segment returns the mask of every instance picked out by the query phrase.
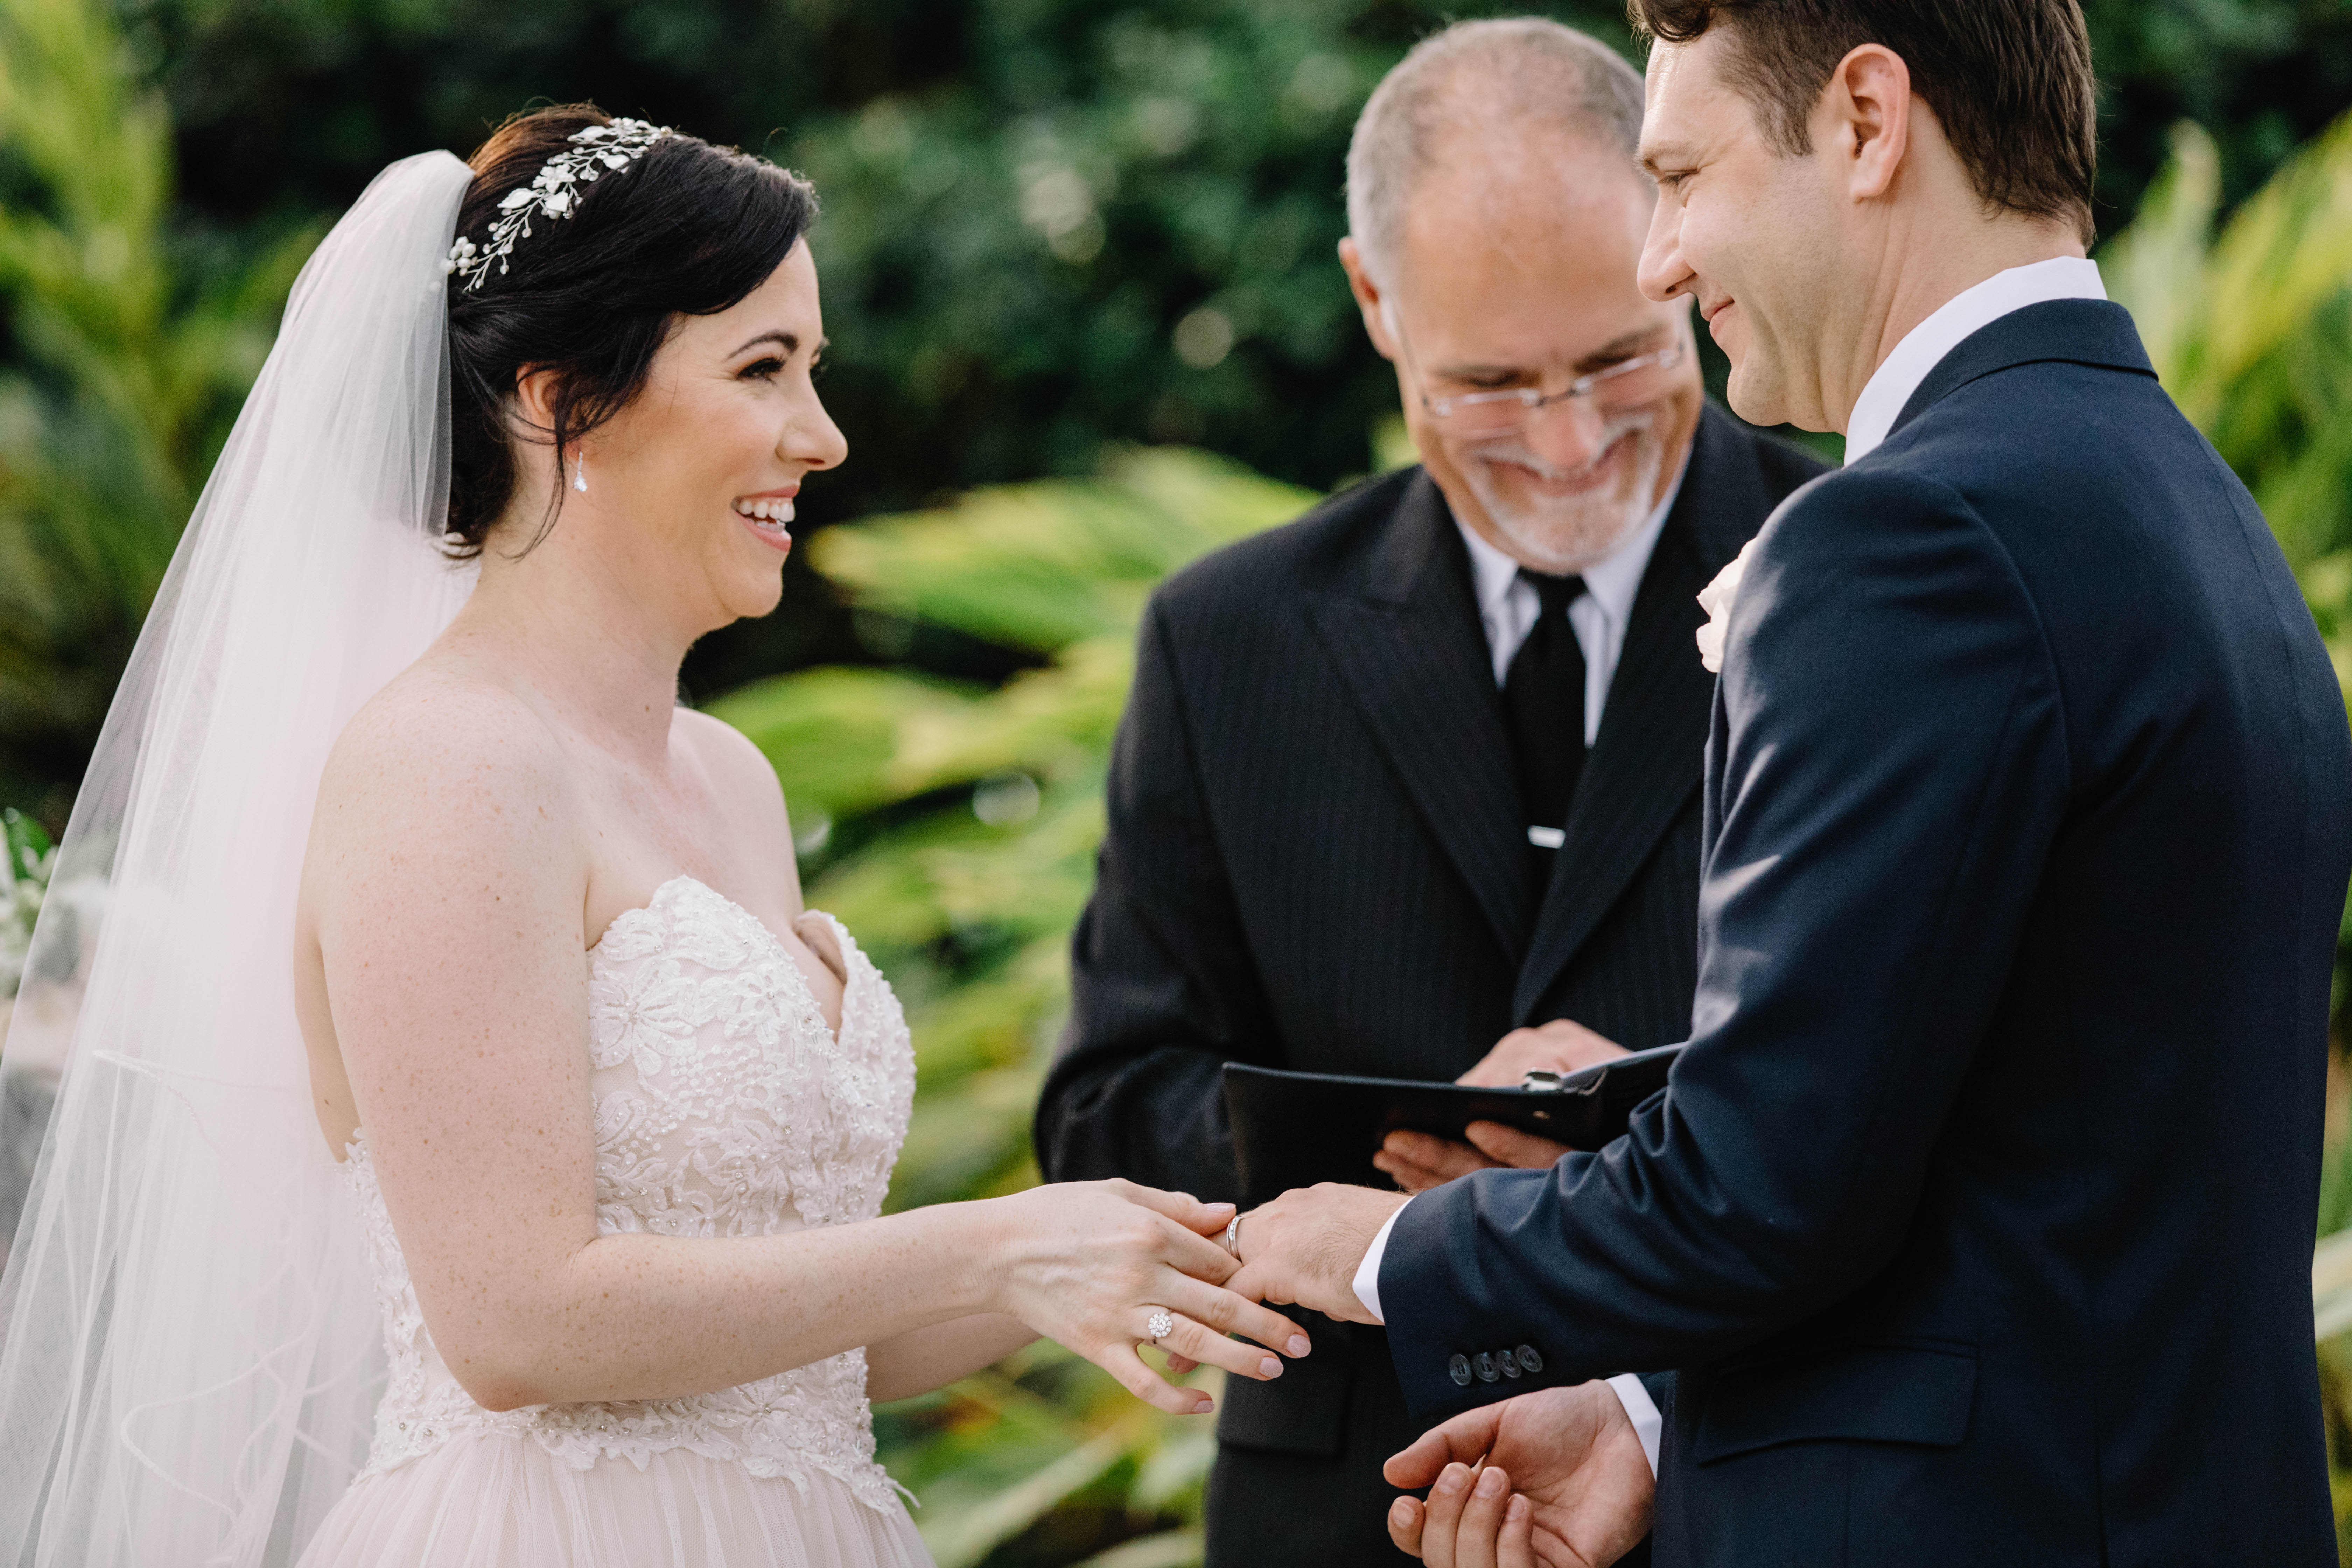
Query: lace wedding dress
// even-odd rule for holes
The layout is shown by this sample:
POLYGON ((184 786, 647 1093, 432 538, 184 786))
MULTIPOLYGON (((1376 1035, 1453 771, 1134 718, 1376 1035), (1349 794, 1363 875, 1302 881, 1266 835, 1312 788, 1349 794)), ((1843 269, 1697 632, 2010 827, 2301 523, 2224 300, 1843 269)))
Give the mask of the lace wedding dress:
MULTIPOLYGON (((301 1568, 896 1568, 930 1561, 890 1480, 877 1463, 860 1349, 722 1392, 669 1400, 484 1410, 457 1383, 430 1341, 362 1132, 346 1165, 368 1233, 392 1374, 365 1470, 324 1520, 301 1568)), ((769 1235, 876 1217, 908 1121, 914 1065, 904 1016, 886 980, 828 915, 847 970, 839 1033, 827 1029, 800 967, 758 919, 698 881, 681 876, 614 921, 590 953, 598 1232, 710 1237, 769 1235)))

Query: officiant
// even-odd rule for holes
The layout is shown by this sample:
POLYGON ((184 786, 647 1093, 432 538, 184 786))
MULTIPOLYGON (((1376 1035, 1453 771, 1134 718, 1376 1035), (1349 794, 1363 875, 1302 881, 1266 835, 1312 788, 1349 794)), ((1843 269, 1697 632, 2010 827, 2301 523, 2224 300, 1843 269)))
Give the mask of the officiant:
MULTIPOLYGON (((1036 1115, 1035 1148, 1049 1181, 1120 1176, 1216 1200, 1238 1197, 1220 1076, 1226 1061, 1331 1073, 1498 1083, 1687 1037, 1695 983, 1701 765, 1714 683, 1696 653, 1697 593, 1819 465, 1741 425, 1706 399, 1687 304, 1645 300, 1634 279, 1655 191, 1635 163, 1643 83, 1606 45, 1553 22, 1464 22, 1422 42, 1381 83, 1361 111, 1349 153, 1343 264, 1373 343, 1395 365, 1405 421, 1423 459, 1194 565, 1158 591, 1141 626, 1134 686, 1113 759, 1097 889, 1074 939, 1072 1020, 1036 1115)), ((1393 1562, 1381 1462, 1421 1434, 1404 1408, 1381 1331, 1310 1317, 1316 1350, 1269 1384, 1227 1384, 1207 1502, 1210 1565, 1393 1562)), ((1412 1188, 1489 1163, 1548 1163, 1556 1148, 1393 1141, 1381 1166, 1412 1188)), ((1615 1384, 1638 1427, 1657 1430, 1653 1399, 1633 1378, 1615 1384)), ((1329 1178, 1380 1183, 1370 1166, 1329 1178)))

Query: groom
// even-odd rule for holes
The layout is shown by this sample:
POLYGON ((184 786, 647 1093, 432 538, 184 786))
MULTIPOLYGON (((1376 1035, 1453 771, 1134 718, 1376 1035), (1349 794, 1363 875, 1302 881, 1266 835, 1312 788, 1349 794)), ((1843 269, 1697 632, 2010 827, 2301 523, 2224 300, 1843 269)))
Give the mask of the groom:
POLYGON ((1791 496, 1761 531, 1732 602, 1708 754, 1696 1032, 1671 1083, 1615 1144, 1542 1171, 1487 1171, 1414 1196, 1321 1186, 1245 1215, 1235 1289, 1386 1327, 1411 1405, 1450 1421, 1390 1466, 1392 1482, 1437 1489, 1394 1505, 1391 1531, 1438 1563, 1535 1535, 1546 1561, 1608 1560, 1650 1507, 1648 1478, 1621 1411, 1590 1379, 1623 1369, 1679 1368, 1654 1497, 1659 1564, 2334 1563, 2309 1294, 2330 967, 2352 854, 2352 746, 2336 676, 2252 500, 2158 387, 2134 328, 2088 264, 2095 79, 2074 0, 1634 0, 1654 37, 1643 153, 1663 192, 1642 266, 1646 293, 1693 299, 1734 363, 1729 397, 1746 418, 1845 431, 1849 466, 1791 496), (1532 1518, 1455 1466, 1485 1456, 1532 1494, 1532 1518))

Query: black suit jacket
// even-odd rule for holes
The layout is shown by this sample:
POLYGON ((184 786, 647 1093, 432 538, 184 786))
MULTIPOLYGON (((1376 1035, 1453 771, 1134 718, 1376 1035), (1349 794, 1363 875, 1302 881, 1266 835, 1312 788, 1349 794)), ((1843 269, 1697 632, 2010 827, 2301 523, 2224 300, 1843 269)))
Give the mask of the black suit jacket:
POLYGON ((1678 1367, 1654 1534, 1660 1565, 2334 1563, 2314 1352, 2309 1268, 2320 1145, 2330 971, 2352 852, 2352 746, 2336 679, 2294 580, 2251 497, 2159 389, 2126 311, 2068 300, 2021 310, 1970 337, 1930 374, 1882 448, 1791 497, 1763 531, 1738 601, 1709 746, 1699 984, 1693 1045, 1625 1139, 1540 1173, 1482 1173, 1410 1204, 1391 1234, 1381 1289, 1408 1400, 1425 1415, 1622 1368, 1678 1367), (1459 1385, 1450 1358, 1526 1342, 1540 1350, 1539 1375, 1459 1385))
MULTIPOLYGON (((1048 1180, 1125 1177, 1217 1200, 1237 1195, 1219 1072, 1228 1059, 1318 1071, 1451 1080, 1516 1026, 1569 1016, 1635 1048, 1685 1037, 1695 980, 1700 768, 1714 682, 1696 655, 1696 594, 1817 464, 1709 409, 1636 599, 1619 665, 1541 909, 1528 882, 1525 823, 1465 550, 1436 486, 1416 468, 1365 484, 1286 527, 1234 545, 1176 575, 1156 594, 1141 627, 1135 685, 1113 757, 1097 888, 1075 936, 1072 1019, 1036 1116, 1035 1148, 1048 1180)), ((1218 1430, 1226 1444, 1339 1462, 1361 1483, 1360 1525, 1385 1552, 1380 1461, 1417 1435, 1397 1401, 1382 1334, 1314 1320, 1317 1352, 1273 1384, 1229 1383, 1218 1430)), ((1286 1561, 1270 1520, 1251 1531, 1255 1562, 1286 1561)))

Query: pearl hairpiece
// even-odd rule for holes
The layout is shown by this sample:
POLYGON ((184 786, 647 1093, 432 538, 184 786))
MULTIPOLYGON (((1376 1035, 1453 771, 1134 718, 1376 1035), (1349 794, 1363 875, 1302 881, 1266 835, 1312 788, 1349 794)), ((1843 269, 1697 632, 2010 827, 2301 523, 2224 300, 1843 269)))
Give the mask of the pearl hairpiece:
POLYGON ((509 269, 508 259, 518 239, 531 235, 530 220, 535 214, 559 219, 571 216, 583 195, 575 187, 582 182, 594 183, 603 173, 623 169, 644 154, 672 128, 621 117, 604 124, 584 128, 567 138, 574 148, 551 155, 529 185, 512 190, 504 198, 483 248, 461 235, 455 240, 443 264, 443 273, 462 275, 467 291, 477 289, 495 261, 501 275, 509 269))

